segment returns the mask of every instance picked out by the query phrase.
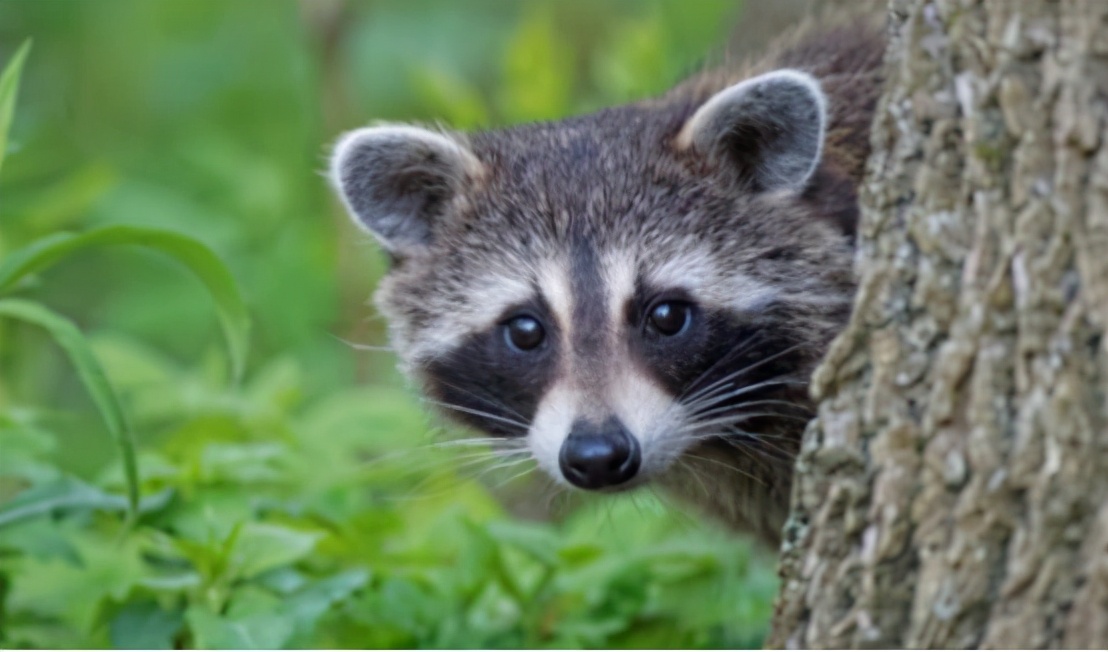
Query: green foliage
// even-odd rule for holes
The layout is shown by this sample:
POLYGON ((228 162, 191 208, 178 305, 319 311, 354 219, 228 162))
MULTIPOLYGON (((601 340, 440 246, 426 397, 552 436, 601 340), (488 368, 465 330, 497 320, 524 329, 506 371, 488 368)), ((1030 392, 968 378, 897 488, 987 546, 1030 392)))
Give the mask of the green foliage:
MULTIPOLYGON (((95 402, 123 457, 128 489, 128 505, 132 512, 137 511, 139 500, 138 482, 133 440, 117 395, 83 335, 71 321, 34 302, 17 299, 0 299, 0 317, 15 318, 45 328, 70 357, 81 378, 95 402)), ((20 515, 35 511, 31 505, 23 504, 29 492, 25 492, 11 505, 0 511, 0 522, 16 519, 20 515)), ((78 497, 66 488, 63 494, 71 498, 49 495, 45 498, 36 496, 36 501, 41 505, 44 500, 47 505, 60 499, 63 504, 73 501, 88 503, 89 494, 78 497)))
POLYGON ((0 73, 0 168, 6 155, 8 134, 11 126, 20 78, 24 63, 30 50, 31 41, 27 39, 0 73))
POLYGON ((371 118, 441 120, 463 129, 557 117, 663 90, 720 41, 733 16, 733 2, 433 1, 350 3, 333 16, 329 4, 266 0, 180 0, 52 3, 0 0, 0 157, 0 333, 0 647, 746 647, 760 644, 776 585, 771 563, 731 537, 674 514, 649 493, 576 505, 518 474, 524 467, 495 470, 485 451, 435 443, 457 436, 437 429, 397 375, 388 352, 353 349, 344 342, 384 343, 383 325, 363 303, 382 270, 381 256, 345 223, 319 175, 322 143, 371 118), (505 505, 540 516, 538 522, 516 519, 505 505))
POLYGON ((119 225, 98 228, 82 234, 59 233, 37 240, 20 250, 10 253, 0 265, 0 292, 7 290, 29 275, 42 270, 64 257, 84 248, 109 244, 125 244, 141 246, 166 253, 190 269, 203 283, 217 305, 219 317, 229 346, 234 378, 239 379, 244 368, 250 320, 235 282, 222 262, 204 245, 191 238, 168 231, 119 225))

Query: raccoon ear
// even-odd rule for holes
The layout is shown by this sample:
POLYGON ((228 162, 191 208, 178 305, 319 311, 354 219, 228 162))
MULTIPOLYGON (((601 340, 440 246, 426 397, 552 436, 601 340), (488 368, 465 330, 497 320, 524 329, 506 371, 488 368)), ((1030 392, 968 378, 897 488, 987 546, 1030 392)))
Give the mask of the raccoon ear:
POLYGON ((467 180, 479 176, 483 167, 467 147, 450 136, 417 127, 398 125, 390 125, 359 129, 343 136, 335 147, 330 164, 330 178, 355 222, 378 238, 389 252, 400 254, 408 253, 430 243, 434 221, 440 217, 467 180))
POLYGON ((741 179, 759 190, 801 190, 819 163, 824 139, 826 116, 826 101, 818 81, 807 73, 788 69, 770 72, 733 85, 715 94, 687 121, 677 139, 678 148, 690 148, 728 162, 737 167, 741 179))

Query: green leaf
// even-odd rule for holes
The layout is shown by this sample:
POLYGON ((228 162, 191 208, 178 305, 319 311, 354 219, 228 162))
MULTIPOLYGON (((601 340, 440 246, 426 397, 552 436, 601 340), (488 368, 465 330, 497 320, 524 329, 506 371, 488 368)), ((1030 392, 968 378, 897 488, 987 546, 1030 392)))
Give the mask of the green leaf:
POLYGON ((34 302, 17 299, 0 299, 0 316, 7 316, 35 324, 47 330, 62 349, 66 351, 97 406, 122 456, 131 512, 136 515, 139 505, 139 485, 133 438, 118 397, 82 333, 71 321, 34 302))
POLYGON ((195 638, 195 647, 210 649, 273 649, 280 648, 287 642, 294 632, 294 623, 282 612, 256 613, 238 618, 228 618, 222 617, 199 605, 193 605, 186 613, 186 619, 195 638))
POLYGON ((0 168, 6 154, 8 133, 13 119, 18 88, 23 66, 31 48, 31 40, 27 39, 20 47, 0 75, 0 168))
POLYGON ((316 581, 289 598, 284 606, 284 611, 306 632, 313 632, 320 618, 335 604, 345 600, 368 583, 370 576, 368 570, 356 568, 341 572, 325 579, 316 581))
POLYGON ((535 524, 501 521, 490 523, 486 526, 488 534, 499 543, 515 546, 537 561, 548 567, 556 567, 559 561, 558 556, 559 540, 555 533, 547 527, 535 524))
MULTIPOLYGON (((71 476, 66 476, 55 482, 26 490, 0 508, 0 528, 16 522, 53 512, 58 510, 91 509, 102 511, 126 511, 131 507, 128 497, 107 492, 71 476)), ((138 513, 144 513, 160 510, 167 505, 174 493, 173 488, 167 488, 157 493, 144 497, 138 505, 138 513)))
POLYGON ((199 241, 185 235, 165 230, 123 225, 113 225, 94 229, 81 234, 59 233, 40 239, 8 255, 0 265, 0 292, 7 291, 23 278, 45 268, 72 253, 85 248, 104 245, 135 245, 157 250, 173 258, 190 269, 205 286, 217 305, 219 319, 227 341, 235 380, 240 379, 245 363, 250 325, 250 318, 236 283, 223 262, 206 246, 199 241))
POLYGON ((277 525, 250 522, 244 525, 235 544, 233 555, 239 577, 250 578, 272 569, 292 563, 308 555, 314 548, 321 536, 317 533, 299 531, 277 525))
MULTIPOLYGON (((14 569, 19 573, 4 604, 5 616, 19 614, 33 615, 48 622, 86 633, 101 625, 106 605, 123 603, 149 570, 143 555, 145 545, 141 536, 119 537, 121 532, 117 527, 108 535, 93 531, 74 519, 55 523, 53 527, 73 546, 77 563, 62 557, 23 557, 14 569)), ((99 638, 88 637, 79 639, 91 644, 99 638)))
POLYGON ((183 625, 183 617, 179 611, 169 612, 163 610, 154 602, 127 603, 109 623, 109 633, 111 644, 116 649, 173 649, 175 637, 183 625))

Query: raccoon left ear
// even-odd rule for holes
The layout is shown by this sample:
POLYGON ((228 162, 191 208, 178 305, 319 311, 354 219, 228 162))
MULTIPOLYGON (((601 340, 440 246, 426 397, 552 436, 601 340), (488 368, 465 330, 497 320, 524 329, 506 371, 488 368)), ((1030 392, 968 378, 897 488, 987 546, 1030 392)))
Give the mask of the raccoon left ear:
POLYGON ((801 191, 819 163, 824 139, 826 116, 826 101, 818 81, 807 73, 787 69, 770 72, 733 85, 715 94, 686 122, 676 141, 679 148, 691 148, 737 167, 740 179, 761 191, 786 190, 801 191))
POLYGON ((338 141, 331 158, 330 177, 351 215, 359 226, 375 235, 389 252, 403 256, 420 250, 430 243, 436 224, 449 210, 454 199, 461 194, 466 184, 482 176, 482 165, 459 137, 409 125, 384 125, 355 130, 338 141))

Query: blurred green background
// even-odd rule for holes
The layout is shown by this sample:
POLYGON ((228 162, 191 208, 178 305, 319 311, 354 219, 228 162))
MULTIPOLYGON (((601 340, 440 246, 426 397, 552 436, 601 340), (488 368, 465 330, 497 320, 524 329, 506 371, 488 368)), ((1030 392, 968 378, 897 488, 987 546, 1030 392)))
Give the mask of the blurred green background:
POLYGON ((385 1, 277 0, 0 0, 0 68, 31 38, 0 178, 0 258, 53 234, 121 224, 170 229, 204 243, 228 266, 248 305, 253 325, 244 380, 235 384, 211 295, 174 258, 131 245, 81 249, 19 285, 11 295, 35 301, 77 322, 118 393, 137 442, 143 506, 137 521, 128 521, 120 453, 72 363, 45 330, 0 318, 0 647, 743 647, 761 644, 776 588, 773 557, 664 505, 651 493, 595 501, 554 495, 536 473, 517 478, 470 451, 432 445, 458 435, 427 414, 395 370, 391 354, 349 344, 386 345, 382 321, 366 303, 384 263, 372 240, 349 227, 320 174, 329 144, 343 131, 374 120, 435 121, 468 130, 564 116, 656 93, 698 68, 744 16, 734 0, 385 1))

